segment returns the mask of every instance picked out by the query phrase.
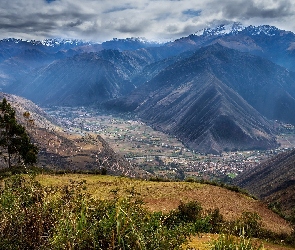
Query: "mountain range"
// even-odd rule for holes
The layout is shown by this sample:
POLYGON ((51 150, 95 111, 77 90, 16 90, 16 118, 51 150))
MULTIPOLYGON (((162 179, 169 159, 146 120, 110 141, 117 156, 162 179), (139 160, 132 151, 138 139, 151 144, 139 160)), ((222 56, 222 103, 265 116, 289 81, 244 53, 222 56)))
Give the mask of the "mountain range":
POLYGON ((225 150, 252 149, 265 149, 277 147, 273 120, 295 124, 295 72, 295 34, 272 26, 252 26, 244 27, 240 24, 235 23, 231 25, 222 25, 213 29, 208 28, 177 40, 162 44, 135 38, 129 39, 115 39, 101 44, 67 40, 26 41, 10 39, 0 41, 0 85, 3 91, 23 96, 43 106, 49 105, 74 106, 89 105, 106 108, 120 112, 133 112, 140 118, 155 128, 174 135, 180 139, 190 148, 205 153, 219 153, 225 150))

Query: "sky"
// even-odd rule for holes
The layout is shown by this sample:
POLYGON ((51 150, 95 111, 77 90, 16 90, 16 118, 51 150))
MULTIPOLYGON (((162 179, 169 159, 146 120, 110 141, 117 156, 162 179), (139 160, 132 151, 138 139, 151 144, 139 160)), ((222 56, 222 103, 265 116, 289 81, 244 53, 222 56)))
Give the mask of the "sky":
POLYGON ((140 37, 155 41, 167 41, 190 35, 202 29, 232 22, 241 22, 244 26, 270 24, 282 29, 295 32, 295 0, 289 0, 115 0, 0 0, 0 39, 9 38, 16 38, 32 40, 40 40, 48 38, 69 38, 100 42, 117 38, 140 37))

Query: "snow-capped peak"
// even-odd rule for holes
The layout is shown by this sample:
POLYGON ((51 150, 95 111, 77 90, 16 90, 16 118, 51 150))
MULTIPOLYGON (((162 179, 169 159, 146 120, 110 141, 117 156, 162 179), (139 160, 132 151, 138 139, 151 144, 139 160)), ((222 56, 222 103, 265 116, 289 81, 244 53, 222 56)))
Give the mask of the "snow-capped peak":
POLYGON ((253 35, 259 35, 263 33, 264 34, 269 36, 273 36, 277 34, 280 30, 277 27, 268 25, 254 26, 251 25, 247 27, 247 31, 253 35))

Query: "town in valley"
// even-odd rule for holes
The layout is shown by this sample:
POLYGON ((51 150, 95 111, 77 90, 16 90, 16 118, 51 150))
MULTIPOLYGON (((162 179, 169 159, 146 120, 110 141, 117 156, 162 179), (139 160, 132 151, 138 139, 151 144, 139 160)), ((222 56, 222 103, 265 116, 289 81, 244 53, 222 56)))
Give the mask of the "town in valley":
POLYGON ((248 169, 253 168, 262 162, 277 154, 295 148, 295 132, 294 127, 287 124, 276 123, 279 130, 278 140, 281 145, 279 148, 261 151, 262 150, 225 152, 218 155, 208 154, 202 154, 186 148, 178 139, 174 137, 155 130, 133 115, 129 114, 121 115, 106 112, 95 108, 75 107, 51 107, 44 110, 56 120, 66 133, 71 134, 79 133, 85 136, 89 134, 98 134, 104 138, 117 153, 123 156, 132 164, 136 165, 151 174, 160 178, 185 179, 189 178, 215 180, 220 179, 229 181, 239 174, 248 169))

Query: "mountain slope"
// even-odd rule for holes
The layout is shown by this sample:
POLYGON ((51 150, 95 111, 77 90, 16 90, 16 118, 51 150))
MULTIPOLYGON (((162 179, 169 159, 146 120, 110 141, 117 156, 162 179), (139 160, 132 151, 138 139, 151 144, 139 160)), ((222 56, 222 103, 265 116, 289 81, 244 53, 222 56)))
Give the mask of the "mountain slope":
MULTIPOLYGON (((52 39, 41 41, 25 41, 13 39, 0 40, 0 85, 3 91, 24 96, 41 104, 58 105, 87 105, 113 98, 126 94, 136 86, 150 80, 164 68, 178 61, 180 57, 185 57, 198 49, 214 44, 220 44, 225 47, 261 56, 290 69, 295 70, 295 61, 294 57, 295 45, 295 35, 291 32, 280 30, 272 26, 244 27, 237 23, 230 25, 222 25, 213 29, 209 28, 186 37, 164 44, 160 44, 134 38, 126 39, 114 39, 101 44, 70 40, 52 39), (99 63, 95 56, 105 61, 99 63), (58 86, 65 87, 58 93, 58 86), (57 99, 49 97, 56 94, 57 99), (131 85, 125 81, 132 81, 131 85)), ((282 89, 276 96, 278 106, 286 97, 284 90, 290 94, 285 102, 273 115, 261 110, 270 104, 254 103, 262 99, 253 96, 253 102, 249 103, 265 115, 274 120, 279 115, 278 119, 282 119, 286 122, 290 122, 285 118, 290 118, 288 113, 281 113, 282 110, 292 109, 294 104, 294 95, 286 85, 282 85, 282 89)), ((245 76, 236 72, 235 63, 227 67, 223 67, 221 72, 214 72, 225 78, 234 73, 237 77, 236 81, 241 83, 245 76)), ((258 67, 252 67, 254 77, 259 76, 263 71, 258 67)), ((292 79, 291 73, 283 73, 277 72, 276 81, 289 74, 292 79)), ((259 79, 265 84, 263 73, 259 79)), ((246 93, 242 89, 239 94, 246 93)), ((259 65, 258 59, 255 65, 259 65)), ((273 68, 269 67, 271 73, 273 68)))
MULTIPOLYGON (((39 148, 38 160, 37 165, 40 167, 48 169, 53 169, 59 171, 64 171, 99 172, 102 168, 106 169, 108 174, 119 175, 124 175, 132 177, 145 175, 145 172, 133 166, 124 158, 116 154, 103 138, 98 135, 90 134, 81 135, 75 134, 71 134, 64 132, 62 128, 56 125, 55 121, 50 117, 41 109, 32 102, 21 97, 0 92, 0 99, 6 98, 16 111, 17 118, 26 128, 32 140, 39 148), (30 113, 29 121, 23 117, 23 113, 27 111, 30 113)), ((0 156, 0 164, 2 167, 6 165, 0 156)))
MULTIPOLYGON (((239 62, 250 60, 249 65, 253 66, 252 62, 258 59, 254 56, 231 50, 219 45, 214 45, 198 51, 192 56, 176 62, 163 70, 151 80, 138 88, 127 97, 107 103, 106 106, 122 111, 135 111, 143 119, 156 128, 168 133, 175 135, 191 148, 203 152, 217 153, 224 150, 266 148, 271 148, 277 145, 272 134, 272 125, 241 97, 243 93, 239 94, 237 86, 240 86, 236 75, 245 70, 249 76, 252 69, 239 62), (235 64, 236 74, 228 74, 225 82, 219 73, 235 64)), ((252 78, 243 80, 243 84, 256 87, 260 82, 252 78)), ((272 76, 265 81, 270 81, 272 76)), ((260 62, 269 63, 263 61, 257 60, 260 62)))
POLYGON ((269 119, 275 120, 275 119, 290 123, 295 124, 295 117, 294 113, 295 105, 295 74, 271 62, 260 57, 254 56, 247 53, 242 53, 236 50, 229 49, 216 43, 215 45, 200 49, 194 56, 193 63, 197 63, 207 65, 212 73, 221 81, 238 93, 240 95, 252 106, 263 115, 269 119))
POLYGON ((82 105, 96 105, 106 100, 122 96, 128 93, 136 87, 131 82, 132 77, 141 71, 143 67, 150 63, 152 59, 145 56, 140 56, 136 53, 132 52, 120 52, 116 50, 103 50, 97 53, 83 53, 55 61, 48 65, 32 72, 13 84, 10 85, 5 88, 7 92, 23 96, 39 104, 44 105, 81 106, 82 105))
POLYGON ((120 96, 130 88, 132 88, 124 78, 115 65, 108 61, 101 58, 95 54, 82 54, 82 55, 57 61, 44 68, 37 72, 35 78, 30 76, 23 80, 22 84, 19 83, 9 86, 8 91, 25 97, 39 104, 46 105, 46 104, 55 105, 86 105, 98 103, 103 100, 120 96))
POLYGON ((264 200, 271 204, 275 204, 276 208, 278 205, 284 213, 289 214, 294 210, 295 204, 295 150, 293 150, 288 152, 282 153, 271 159, 250 170, 239 175, 234 179, 235 184, 247 190, 251 193, 264 200))

